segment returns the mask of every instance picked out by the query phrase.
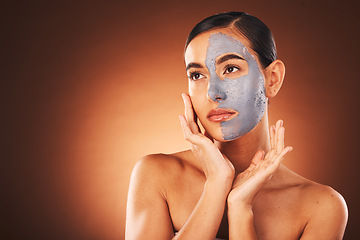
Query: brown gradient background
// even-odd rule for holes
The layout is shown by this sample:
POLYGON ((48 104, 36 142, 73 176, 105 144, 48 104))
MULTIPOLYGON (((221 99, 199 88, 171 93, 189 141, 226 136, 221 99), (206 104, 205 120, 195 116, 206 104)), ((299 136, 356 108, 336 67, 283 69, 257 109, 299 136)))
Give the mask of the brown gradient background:
POLYGON ((282 90, 270 104, 270 119, 273 124, 279 118, 285 119, 287 143, 295 148, 284 162, 288 167, 309 179, 332 186, 344 196, 349 208, 349 222, 344 239, 360 239, 357 220, 360 216, 359 197, 359 86, 359 15, 356 7, 349 1, 241 1, 208 1, 166 1, 139 2, 101 1, 32 1, 1 5, 1 85, 3 156, 1 162, 1 176, 3 185, 1 192, 1 239, 124 239, 125 211, 127 192, 131 171, 136 161, 145 154, 160 152, 169 153, 185 149, 189 146, 183 139, 178 117, 183 110, 180 94, 188 89, 183 60, 183 49, 186 36, 196 23, 209 15, 230 10, 245 11, 258 17, 270 27, 276 39, 279 57, 286 63, 286 77, 282 90))

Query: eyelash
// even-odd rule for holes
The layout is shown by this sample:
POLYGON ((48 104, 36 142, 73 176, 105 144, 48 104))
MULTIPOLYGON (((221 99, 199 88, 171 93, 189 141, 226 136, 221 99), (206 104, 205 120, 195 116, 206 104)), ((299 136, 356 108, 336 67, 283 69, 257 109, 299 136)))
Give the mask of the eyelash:
MULTIPOLYGON (((223 74, 227 74, 226 73, 229 68, 233 68, 238 70, 237 71, 241 69, 239 67, 232 64, 228 64, 225 66, 225 70, 223 74)), ((230 74, 234 72, 229 72, 231 73, 227 73, 230 74)))
MULTIPOLYGON (((194 81, 201 79, 202 74, 199 72, 195 70, 195 71, 190 72, 188 78, 194 81), (200 78, 196 79, 194 79, 194 76, 197 74, 201 75, 200 78)), ((238 72, 240 69, 239 67, 232 64, 228 64, 225 66, 225 70, 223 74, 226 74, 226 70, 227 72, 229 68, 233 68, 237 70, 238 72)), ((230 74, 234 72, 229 72, 231 73, 227 73, 230 74)))
POLYGON ((196 79, 192 78, 197 74, 202 75, 201 73, 197 71, 192 71, 194 72, 190 72, 189 75, 189 79, 195 81, 201 79, 201 78, 196 79))

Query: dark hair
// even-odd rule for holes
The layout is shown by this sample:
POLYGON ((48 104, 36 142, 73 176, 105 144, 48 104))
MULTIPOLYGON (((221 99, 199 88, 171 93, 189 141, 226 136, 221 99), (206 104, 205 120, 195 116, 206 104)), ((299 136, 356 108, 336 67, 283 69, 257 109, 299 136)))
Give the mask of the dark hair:
POLYGON ((246 13, 242 12, 229 12, 225 13, 222 13, 208 17, 200 22, 193 28, 188 37, 185 46, 185 50, 189 43, 198 35, 204 32, 215 29, 222 28, 232 27, 239 31, 240 33, 250 41, 251 47, 257 54, 260 62, 263 68, 266 68, 272 62, 277 59, 277 55, 275 43, 271 32, 269 28, 261 21, 257 18, 246 13))

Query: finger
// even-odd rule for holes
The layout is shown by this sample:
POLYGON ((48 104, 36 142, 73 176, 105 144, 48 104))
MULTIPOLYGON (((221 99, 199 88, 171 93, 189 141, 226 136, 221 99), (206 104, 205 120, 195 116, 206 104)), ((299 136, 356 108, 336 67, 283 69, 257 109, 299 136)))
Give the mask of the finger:
MULTIPOLYGON (((283 124, 282 120, 278 120, 276 123, 275 136, 275 149, 277 150, 278 144, 279 132, 280 134, 279 130, 282 126, 283 124)), ((279 151, 278 153, 280 153, 279 151)))
POLYGON ((281 120, 278 120, 275 124, 275 140, 274 138, 275 142, 274 140, 275 145, 275 149, 276 147, 278 136, 278 129, 279 129, 281 124, 281 120))
POLYGON ((276 146, 276 150, 277 154, 280 154, 281 152, 284 148, 284 135, 285 129, 284 127, 280 127, 278 130, 278 137, 276 141, 277 141, 276 146))
POLYGON ((274 149, 275 147, 275 127, 273 124, 270 128, 270 137, 271 149, 274 149))
POLYGON ((179 115, 179 117, 182 129, 184 136, 185 139, 189 136, 191 132, 188 126, 188 124, 185 117, 183 115, 179 115))
POLYGON ((199 127, 196 122, 197 120, 197 118, 195 114, 194 115, 194 110, 192 105, 191 100, 188 94, 184 93, 183 92, 182 97, 184 102, 185 108, 185 116, 191 131, 193 132, 191 133, 196 133, 200 132, 199 129, 199 127))
POLYGON ((260 150, 256 152, 252 160, 250 166, 245 170, 252 171, 253 171, 263 159, 265 154, 265 152, 261 150, 260 150))
POLYGON ((263 150, 258 150, 255 154, 252 160, 252 163, 256 165, 257 165, 264 159, 265 153, 263 150))
POLYGON ((293 147, 289 146, 287 147, 281 151, 282 152, 278 155, 277 156, 274 163, 277 165, 279 165, 283 160, 285 155, 293 150, 293 147))
POLYGON ((193 121, 195 121, 193 108, 192 105, 189 95, 185 93, 182 93, 182 97, 184 102, 185 108, 185 116, 188 122, 193 121))
POLYGON ((179 115, 179 118, 181 123, 182 131, 183 129, 184 138, 188 141, 194 144, 200 144, 201 142, 201 137, 197 135, 192 133, 190 129, 186 120, 185 116, 181 115, 179 115))
POLYGON ((276 151, 277 150, 273 149, 267 153, 265 157, 263 162, 266 163, 270 163, 274 162, 274 161, 276 157, 276 151))

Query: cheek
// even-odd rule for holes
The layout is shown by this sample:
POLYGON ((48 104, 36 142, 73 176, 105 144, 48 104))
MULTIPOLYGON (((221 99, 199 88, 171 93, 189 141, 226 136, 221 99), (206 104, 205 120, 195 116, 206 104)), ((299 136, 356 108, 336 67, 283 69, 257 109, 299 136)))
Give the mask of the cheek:
POLYGON ((263 76, 259 70, 253 67, 252 71, 250 68, 248 75, 243 76, 238 79, 232 80, 225 80, 228 92, 227 99, 219 106, 224 108, 228 107, 238 111, 239 115, 235 118, 229 121, 221 122, 221 126, 225 141, 226 140, 233 140, 249 132, 258 124, 262 117, 265 109, 266 101, 263 76))
POLYGON ((221 105, 221 106, 234 109, 234 110, 241 111, 242 106, 249 102, 253 97, 253 89, 251 89, 251 83, 247 78, 247 76, 244 76, 237 79, 226 79, 225 81, 224 88, 226 89, 225 94, 226 92, 226 98, 224 102, 219 104, 221 105))
POLYGON ((189 85, 188 83, 189 89, 189 93, 192 98, 206 98, 207 95, 208 81, 203 80, 199 80, 197 81, 189 81, 189 85))
POLYGON ((202 98, 197 95, 192 96, 190 95, 193 107, 193 108, 198 116, 200 117, 200 116, 204 115, 205 103, 205 102, 202 98))
POLYGON ((192 103, 193 108, 196 114, 201 121, 205 120, 208 113, 209 109, 208 101, 205 94, 193 94, 195 95, 190 94, 190 96, 192 103))

